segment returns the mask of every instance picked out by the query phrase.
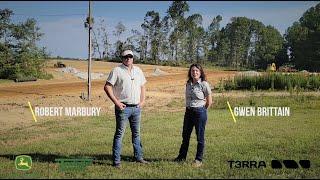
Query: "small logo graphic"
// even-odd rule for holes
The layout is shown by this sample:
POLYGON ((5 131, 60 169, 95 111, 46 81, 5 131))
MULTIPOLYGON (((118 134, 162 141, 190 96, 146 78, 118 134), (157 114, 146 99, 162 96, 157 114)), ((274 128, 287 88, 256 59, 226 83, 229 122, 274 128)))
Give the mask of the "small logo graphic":
POLYGON ((253 160, 249 161, 243 161, 235 160, 237 161, 231 160, 228 161, 230 169, 235 168, 266 168, 266 163, 263 161, 257 161, 253 160))
MULTIPOLYGON (((285 168, 291 169, 295 169, 299 168, 298 163, 294 160, 284 160, 282 161, 283 163, 285 168)), ((272 160, 271 163, 271 167, 274 169, 280 169, 284 166, 282 166, 281 161, 278 160, 272 160)), ((299 163, 302 168, 306 169, 310 168, 311 164, 309 160, 300 160, 299 163)))
POLYGON ((30 156, 24 155, 19 155, 21 156, 17 156, 15 159, 15 166, 17 170, 30 170, 32 166, 32 158, 30 156))
POLYGON ((59 163, 59 171, 63 172, 64 171, 81 171, 85 170, 86 167, 91 165, 93 161, 93 159, 87 158, 81 158, 77 159, 55 159, 55 161, 59 163))

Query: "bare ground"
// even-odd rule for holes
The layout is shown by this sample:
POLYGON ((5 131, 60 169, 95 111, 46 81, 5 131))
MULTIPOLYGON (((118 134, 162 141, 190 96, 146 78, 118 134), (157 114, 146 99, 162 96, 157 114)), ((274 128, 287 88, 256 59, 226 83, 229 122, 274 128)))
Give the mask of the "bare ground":
MULTIPOLYGON (((32 82, 26 82, 20 83, 8 82, 0 84, 0 134, 12 128, 20 128, 27 127, 35 123, 28 105, 29 101, 32 105, 34 109, 35 106, 66 107, 84 106, 86 107, 90 106, 101 107, 101 113, 113 116, 114 109, 114 105, 108 98, 103 89, 105 83, 105 79, 99 80, 94 80, 92 84, 92 94, 90 102, 82 100, 80 97, 81 93, 87 94, 87 82, 67 73, 60 72, 53 68, 53 64, 57 61, 52 61, 48 63, 47 71, 54 75, 54 79, 50 80, 40 80, 32 82)), ((183 110, 181 106, 176 108, 168 105, 173 101, 184 98, 184 91, 188 68, 160 66, 144 65, 138 65, 142 69, 145 74, 147 81, 146 87, 147 89, 146 103, 144 109, 145 112, 162 111, 170 112, 171 111, 179 111, 183 110), (168 75, 158 76, 152 76, 152 72, 157 67, 163 71, 168 75)), ((244 97, 249 96, 257 96, 270 95, 275 96, 291 94, 284 92, 237 92, 218 93, 214 91, 213 97, 222 96, 244 97)), ((206 70, 209 83, 214 87, 218 83, 221 78, 233 77, 236 72, 206 70)), ((118 65, 118 63, 100 62, 93 62, 92 66, 93 68, 92 72, 109 73, 112 68, 118 65)), ((76 68, 82 71, 86 71, 87 62, 83 61, 62 61, 68 66, 76 68)), ((37 117, 38 122, 62 119, 61 117, 37 117)), ((319 92, 312 92, 311 95, 319 95, 319 92)), ((65 116, 63 119, 67 119, 65 116)))

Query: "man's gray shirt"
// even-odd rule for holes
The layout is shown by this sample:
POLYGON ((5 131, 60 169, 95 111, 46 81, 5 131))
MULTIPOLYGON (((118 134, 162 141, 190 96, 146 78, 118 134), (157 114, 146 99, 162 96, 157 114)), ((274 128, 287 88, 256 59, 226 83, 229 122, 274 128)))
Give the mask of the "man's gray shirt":
POLYGON ((113 85, 113 91, 115 96, 120 102, 130 104, 140 104, 141 86, 143 86, 146 82, 146 80, 144 75, 142 71, 139 67, 135 66, 131 69, 131 73, 129 72, 128 67, 123 64, 122 64, 117 67, 114 68, 110 73, 106 81, 113 85))

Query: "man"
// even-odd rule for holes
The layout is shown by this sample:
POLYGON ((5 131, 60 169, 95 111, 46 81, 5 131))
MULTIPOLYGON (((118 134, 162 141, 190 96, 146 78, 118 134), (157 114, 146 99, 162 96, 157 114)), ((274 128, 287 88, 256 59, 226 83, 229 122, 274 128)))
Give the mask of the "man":
POLYGON ((143 159, 143 151, 140 138, 140 131, 141 109, 143 107, 145 99, 145 86, 146 80, 144 75, 142 71, 139 67, 133 65, 133 52, 130 50, 126 50, 122 52, 122 64, 115 68, 111 71, 104 87, 104 89, 108 96, 113 102, 115 104, 116 130, 114 135, 113 144, 112 154, 113 160, 113 166, 120 168, 121 158, 121 154, 122 140, 124 135, 127 122, 129 120, 131 130, 132 134, 132 140, 134 152, 134 156, 139 163, 147 164, 148 162, 143 159))

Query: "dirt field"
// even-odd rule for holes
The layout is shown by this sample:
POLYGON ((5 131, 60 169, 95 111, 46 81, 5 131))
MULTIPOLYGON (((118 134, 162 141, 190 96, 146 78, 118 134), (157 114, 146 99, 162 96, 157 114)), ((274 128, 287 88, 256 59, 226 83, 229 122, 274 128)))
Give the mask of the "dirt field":
MULTIPOLYGON (((53 60, 47 63, 46 71, 52 74, 54 78, 50 80, 41 80, 29 82, 16 83, 12 81, 7 81, 0 83, 0 133, 15 128, 19 128, 28 127, 35 123, 28 105, 29 101, 33 107, 39 106, 45 107, 101 107, 101 114, 114 115, 114 106, 105 93, 103 89, 106 78, 111 69, 119 65, 119 63, 113 63, 96 61, 92 62, 92 73, 105 73, 104 77, 92 81, 92 94, 90 103, 81 99, 81 94, 87 95, 87 80, 78 77, 71 73, 61 72, 61 69, 52 67, 57 60, 53 60)), ((185 85, 188 68, 162 66, 146 65, 137 64, 143 71, 146 77, 147 81, 146 87, 147 91, 146 98, 146 103, 143 109, 145 112, 162 111, 166 112, 183 111, 183 104, 185 85), (156 68, 161 73, 155 74, 156 68)), ((213 97, 221 96, 232 97, 263 96, 267 94, 269 96, 290 95, 289 92, 242 92, 237 91, 233 92, 218 93, 214 90, 213 97)), ((216 86, 220 79, 225 78, 232 77, 238 72, 232 71, 216 71, 209 69, 205 69, 208 81, 211 84, 212 88, 216 86)), ((87 72, 87 61, 78 61, 64 60, 63 63, 82 72, 87 72)), ((51 120, 67 119, 72 117, 36 117, 39 122, 51 120)), ((319 95, 319 92, 307 92, 304 94, 319 95)))
MULTIPOLYGON (((0 130, 7 130, 12 128, 28 126, 34 122, 28 104, 29 101, 33 107, 38 106, 60 107, 91 106, 101 107, 101 113, 113 115, 114 106, 108 98, 103 89, 106 79, 92 80, 92 101, 88 102, 80 98, 82 92, 87 96, 87 80, 81 79, 69 73, 60 72, 57 68, 53 68, 53 64, 58 61, 53 60, 48 63, 46 70, 55 77, 51 80, 40 80, 32 82, 24 82, 20 83, 10 82, 0 83, 0 130)), ((143 111, 155 111, 159 110, 172 111, 181 110, 167 106, 170 102, 176 99, 180 99, 184 97, 184 92, 185 82, 187 78, 187 68, 162 66, 144 65, 136 64, 144 71, 147 81, 146 87, 147 89, 146 103, 143 111), (157 67, 162 72, 166 72, 155 77, 154 72, 157 67)), ((220 79, 234 76, 235 72, 230 72, 206 70, 208 80, 214 87, 220 79)), ((112 68, 119 65, 119 63, 114 63, 95 61, 92 64, 92 72, 108 74, 112 68)), ((63 62, 69 67, 73 67, 82 72, 87 72, 87 61, 74 61, 64 60, 63 62)), ((37 117, 37 121, 45 121, 59 118, 61 117, 37 117)))

